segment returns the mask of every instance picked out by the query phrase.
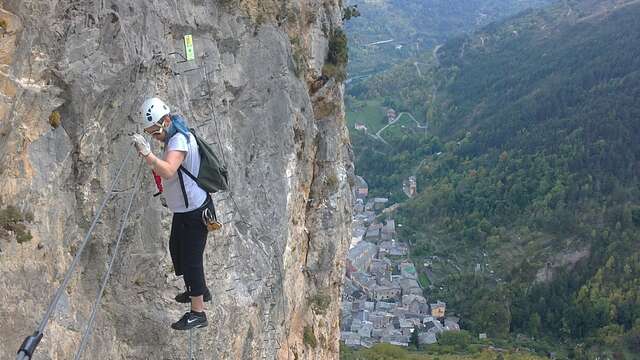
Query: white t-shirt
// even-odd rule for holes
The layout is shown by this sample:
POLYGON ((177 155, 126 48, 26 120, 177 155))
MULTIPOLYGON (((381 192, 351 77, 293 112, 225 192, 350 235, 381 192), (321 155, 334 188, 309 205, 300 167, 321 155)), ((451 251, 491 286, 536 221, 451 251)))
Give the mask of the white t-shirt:
MULTIPOLYGON (((196 184, 186 173, 182 172, 182 175, 189 205, 186 209, 184 198, 180 184, 178 173, 171 178, 164 180, 164 193, 168 208, 175 213, 181 213, 194 210, 202 206, 206 199, 207 193, 196 184)), ((163 157, 166 158, 166 154, 170 151, 182 151, 187 153, 182 165, 187 170, 196 177, 198 176, 201 158, 198 149, 195 137, 189 132, 190 141, 188 143, 186 136, 180 133, 177 133, 170 138, 168 143, 165 148, 163 157)), ((179 168, 177 172, 181 172, 179 168)))

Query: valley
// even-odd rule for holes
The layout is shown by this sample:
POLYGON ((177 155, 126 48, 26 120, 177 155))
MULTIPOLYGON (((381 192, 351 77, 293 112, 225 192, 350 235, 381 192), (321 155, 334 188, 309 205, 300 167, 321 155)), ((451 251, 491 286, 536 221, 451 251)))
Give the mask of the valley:
POLYGON ((640 97, 638 48, 640 7, 635 1, 594 1, 566 1, 488 24, 473 33, 445 39, 435 48, 416 53, 366 80, 350 84, 346 98, 347 114, 356 161, 356 172, 367 180, 371 196, 383 196, 398 204, 395 220, 404 225, 397 235, 410 245, 410 256, 419 272, 432 279, 424 297, 442 299, 452 313, 461 318, 460 326, 475 336, 486 332, 491 339, 507 339, 512 344, 527 338, 534 353, 575 359, 608 358, 634 359, 640 351, 640 321, 638 228, 640 224, 639 161, 636 140, 640 134, 640 109, 634 99, 640 97), (415 175, 418 193, 410 198, 403 193, 403 181, 415 175), (389 121, 388 111, 412 114, 416 121, 396 115, 389 121))

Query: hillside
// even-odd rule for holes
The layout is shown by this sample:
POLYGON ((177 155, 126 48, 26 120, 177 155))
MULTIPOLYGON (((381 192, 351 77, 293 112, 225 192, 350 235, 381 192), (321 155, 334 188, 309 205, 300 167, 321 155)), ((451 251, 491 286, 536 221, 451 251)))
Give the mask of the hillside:
POLYGON ((355 101, 374 101, 395 106, 399 111, 412 111, 418 120, 429 123, 429 136, 408 129, 384 146, 358 133, 354 134, 357 170, 381 193, 399 193, 398 179, 413 173, 417 176, 419 196, 405 203, 400 218, 407 236, 412 238, 414 258, 439 257, 432 265, 441 278, 431 291, 446 300, 463 317, 465 328, 499 337, 518 334, 567 341, 575 358, 588 352, 622 356, 640 352, 640 238, 639 147, 637 140, 640 135, 640 49, 637 42, 640 37, 640 4, 635 1, 570 1, 542 10, 534 10, 486 27, 473 35, 450 40, 436 52, 421 55, 427 64, 418 77, 413 62, 402 64, 364 83, 358 90, 355 101))
POLYGON ((349 74, 354 77, 386 69, 403 60, 430 49, 452 37, 473 31, 493 21, 504 18, 531 7, 537 7, 550 3, 550 0, 477 0, 455 1, 428 0, 349 0, 348 5, 357 5, 362 16, 353 19, 345 26, 350 39, 350 55, 349 74), (378 45, 367 45, 372 43, 391 39, 395 41, 378 45))
POLYGON ((497 359, 510 360, 543 360, 549 357, 544 356, 540 356, 523 351, 492 348, 487 348, 487 346, 465 346, 461 341, 455 341, 446 345, 436 345, 428 346, 428 351, 417 351, 413 349, 408 350, 403 348, 386 344, 379 344, 369 349, 353 350, 347 347, 341 347, 340 360, 433 360, 437 359, 442 360, 493 360, 497 359))
MULTIPOLYGON (((347 129, 344 121, 343 86, 339 79, 321 75, 324 67, 342 73, 344 64, 332 54, 346 52, 340 39, 342 8, 339 2, 252 0, 195 1, 129 0, 89 1, 8 0, 0 2, 0 236, 0 359, 14 359, 26 336, 36 333, 28 344, 37 346, 33 359, 337 359, 339 355, 339 297, 350 233, 352 161, 347 129), (177 276, 169 241, 172 227, 189 239, 202 228, 200 208, 176 216, 189 222, 172 222, 172 213, 160 201, 151 169, 136 152, 129 136, 148 126, 139 110, 145 98, 156 96, 166 101, 172 114, 180 114, 228 168, 229 189, 212 195, 221 229, 209 232, 206 244, 179 244, 179 254, 204 252, 204 274, 213 300, 204 304, 208 326, 180 332, 170 326, 190 308, 174 299, 185 290, 184 277, 177 276)), ((164 195, 171 194, 169 183, 182 173, 178 172, 165 178, 164 195)), ((159 158, 164 145, 146 136, 159 158)))

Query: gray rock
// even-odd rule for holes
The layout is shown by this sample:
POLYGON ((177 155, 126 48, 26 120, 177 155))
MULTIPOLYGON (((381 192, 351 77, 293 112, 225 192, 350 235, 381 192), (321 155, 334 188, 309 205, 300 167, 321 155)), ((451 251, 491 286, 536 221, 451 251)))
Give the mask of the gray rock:
MULTIPOLYGON (((24 336, 31 334, 70 264, 106 190, 130 147, 128 134, 142 130, 133 119, 143 97, 155 95, 165 99, 176 112, 183 114, 205 139, 212 142, 230 171, 231 190, 213 196, 224 229, 209 236, 205 256, 207 282, 214 300, 206 306, 210 326, 196 332, 196 358, 307 358, 338 359, 339 339, 340 284, 350 237, 352 158, 344 117, 343 86, 331 80, 312 92, 309 83, 319 76, 327 50, 327 38, 320 29, 341 26, 341 8, 336 4, 310 0, 302 7, 294 1, 242 1, 239 6, 219 5, 226 2, 125 0, 54 2, 39 0, 4 0, 0 17, 8 20, 8 31, 0 41, 0 155, 3 184, 2 200, 34 213, 34 220, 27 225, 34 238, 29 242, 2 247, 0 266, 0 358, 13 357, 24 336), (305 73, 299 76, 294 73, 291 34, 300 37, 299 45, 309 60, 305 73), (193 34, 196 60, 182 63, 183 35, 193 34), (302 333, 310 326, 319 342, 315 348, 304 344, 302 333), (53 130, 47 120, 52 111, 60 112, 63 126, 53 130), (309 304, 327 296, 330 300, 322 312, 309 304)), ((155 191, 150 172, 143 167, 143 186, 136 199, 86 353, 126 359, 185 358, 189 334, 172 332, 169 327, 186 309, 172 300, 183 283, 173 275, 167 245, 170 215, 152 195, 155 191)), ((104 212, 67 291, 59 315, 52 319, 36 353, 42 358, 72 358, 84 329, 92 302, 111 255, 123 209, 140 162, 134 154, 116 187, 117 192, 104 212)))

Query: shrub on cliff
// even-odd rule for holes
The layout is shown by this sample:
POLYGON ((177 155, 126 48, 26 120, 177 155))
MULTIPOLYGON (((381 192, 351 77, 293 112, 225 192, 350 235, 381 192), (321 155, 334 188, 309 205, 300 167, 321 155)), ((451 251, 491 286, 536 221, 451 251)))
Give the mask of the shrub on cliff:
POLYGON ((29 213, 24 213, 20 211, 15 206, 9 205, 4 208, 0 209, 0 226, 3 230, 11 232, 15 234, 16 240, 19 243, 23 243, 31 240, 32 236, 30 232, 25 226, 24 222, 33 220, 33 216, 29 213))
POLYGON ((340 82, 346 80, 346 68, 348 61, 347 37, 345 33, 342 29, 333 29, 329 36, 329 49, 326 61, 322 71, 325 76, 335 79, 340 82))
POLYGON ((313 328, 311 326, 307 326, 304 328, 303 339, 304 344, 314 348, 317 346, 317 341, 313 331, 313 328))
POLYGON ((61 122, 61 116, 59 112, 58 111, 54 111, 50 114, 49 119, 49 123, 53 128, 57 128, 60 126, 61 122))

